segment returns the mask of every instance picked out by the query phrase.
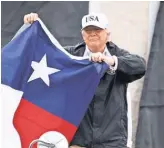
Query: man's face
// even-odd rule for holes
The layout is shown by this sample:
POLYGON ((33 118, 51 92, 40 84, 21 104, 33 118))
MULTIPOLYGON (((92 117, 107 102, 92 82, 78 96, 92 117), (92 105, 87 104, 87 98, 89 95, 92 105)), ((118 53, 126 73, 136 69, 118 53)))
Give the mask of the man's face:
POLYGON ((98 27, 94 26, 89 26, 85 28, 82 31, 82 36, 84 41, 88 47, 92 49, 93 47, 93 49, 96 48, 96 49, 100 47, 100 48, 106 44, 108 37, 108 33, 107 29, 102 29, 98 27))

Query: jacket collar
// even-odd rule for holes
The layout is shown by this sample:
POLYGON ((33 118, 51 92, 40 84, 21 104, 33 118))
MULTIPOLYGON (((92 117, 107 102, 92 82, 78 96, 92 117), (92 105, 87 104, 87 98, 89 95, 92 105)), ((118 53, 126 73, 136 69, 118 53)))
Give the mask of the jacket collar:
MULTIPOLYGON (((85 47, 85 51, 83 56, 86 57, 84 56, 90 57, 90 56, 92 53, 89 49, 87 45, 85 47)), ((104 50, 103 54, 107 56, 111 56, 111 55, 107 47, 107 45, 104 50)))

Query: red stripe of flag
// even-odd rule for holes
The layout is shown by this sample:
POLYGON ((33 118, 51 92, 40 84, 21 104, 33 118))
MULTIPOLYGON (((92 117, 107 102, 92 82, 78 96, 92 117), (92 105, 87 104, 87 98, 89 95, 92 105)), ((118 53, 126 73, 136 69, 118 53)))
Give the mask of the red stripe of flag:
POLYGON ((77 129, 77 127, 67 121, 64 120, 48 112, 26 100, 22 98, 18 107, 15 113, 13 122, 14 126, 19 134, 21 141, 22 148, 28 148, 29 144, 34 140, 39 138, 42 134, 48 131, 57 131, 61 133, 67 138, 67 139, 69 143, 72 139, 77 129))

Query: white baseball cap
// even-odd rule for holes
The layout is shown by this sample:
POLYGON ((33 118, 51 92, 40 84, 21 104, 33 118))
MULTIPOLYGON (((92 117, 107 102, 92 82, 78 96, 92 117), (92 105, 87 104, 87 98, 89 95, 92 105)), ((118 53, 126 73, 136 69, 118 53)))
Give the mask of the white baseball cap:
POLYGON ((83 16, 82 21, 82 31, 85 27, 90 26, 94 26, 104 29, 108 28, 108 24, 109 26, 108 21, 108 20, 104 14, 98 13, 90 13, 90 14, 83 16))

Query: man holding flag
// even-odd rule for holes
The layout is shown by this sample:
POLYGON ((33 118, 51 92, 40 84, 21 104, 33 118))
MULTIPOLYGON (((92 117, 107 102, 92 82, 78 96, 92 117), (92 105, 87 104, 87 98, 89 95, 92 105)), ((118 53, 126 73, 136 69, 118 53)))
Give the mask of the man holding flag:
MULTIPOLYGON (((81 62, 77 60, 72 62, 73 57, 70 59, 61 53, 56 51, 56 58, 52 58, 53 53, 53 49, 46 46, 46 44, 34 44, 40 39, 34 38, 33 32, 37 31, 40 37, 45 33, 40 30, 37 30, 34 25, 32 34, 28 29, 24 33, 28 37, 23 44, 30 50, 35 46, 38 48, 46 47, 41 52, 41 57, 33 53, 36 61, 32 60, 31 66, 34 70, 32 73, 29 68, 25 71, 30 73, 28 76, 20 80, 22 85, 18 87, 15 83, 12 87, 20 90, 24 90, 23 98, 16 112, 16 116, 25 116, 27 117, 18 121, 15 120, 15 126, 20 133, 24 134, 21 141, 25 140, 29 142, 32 139, 29 139, 30 133, 26 134, 20 124, 25 124, 36 129, 34 135, 41 134, 46 131, 46 125, 48 130, 50 130, 58 126, 60 122, 62 122, 62 126, 57 130, 64 134, 69 142, 71 148, 78 148, 82 147, 89 148, 128 148, 127 143, 128 137, 127 130, 127 99, 126 101, 127 84, 141 78, 145 73, 145 63, 144 59, 136 55, 134 55, 116 46, 113 42, 109 42, 108 40, 110 33, 108 29, 108 19, 102 14, 98 14, 95 13, 86 15, 82 19, 82 27, 81 31, 84 42, 72 47, 65 47, 65 50, 73 56, 79 57, 88 57, 93 64, 88 63, 85 59, 81 62), (66 93, 70 99, 74 97, 70 91, 74 91, 74 94, 79 100, 74 99, 67 101, 73 104, 79 114, 79 117, 73 118, 74 113, 72 108, 67 105, 63 104, 65 96, 61 96, 62 93, 59 87, 65 87, 68 91, 66 93), (35 98, 42 97, 38 95, 40 90, 48 92, 51 97, 55 96, 61 98, 57 100, 57 104, 49 99, 43 101, 39 101, 35 98), (42 123, 40 127, 35 124, 31 124, 28 118, 33 121, 36 116, 39 116, 38 119, 42 123), (75 92, 78 90, 71 90, 71 85, 77 85, 80 89, 79 93, 75 92), (61 61, 61 63, 56 64, 59 57, 63 57, 69 62, 61 61), (66 73, 71 72, 75 71, 70 80, 70 83, 66 73), (52 85, 56 88, 53 93, 46 87, 52 85), (85 77, 86 81, 83 83, 79 81, 78 77, 85 77), (42 81, 35 81, 35 86, 33 80, 37 79, 41 77, 42 81), (36 89, 36 82, 42 88, 36 89), (44 71, 40 70, 40 65, 44 66, 44 71), (33 42, 32 47, 25 43, 33 42), (96 78, 97 74, 101 78, 100 81, 96 78), (49 80, 47 76, 50 74, 53 74, 49 80), (63 77, 63 79, 54 79, 57 77, 63 77), (90 84, 86 83, 89 79, 92 83, 90 84), (88 71, 95 71, 95 75, 88 71), (52 84, 51 78, 56 80, 52 84), (43 81, 46 86, 40 85, 43 81), (88 96, 89 92, 94 92, 92 97, 92 93, 88 96), (82 99, 84 99, 83 103, 79 104, 82 99), (62 82, 66 84, 61 86, 62 82), (43 109, 49 112, 48 113, 42 110, 43 109), (85 111, 85 117, 82 116, 85 111), (56 117, 51 115, 55 113, 56 117), (69 67, 68 71, 65 67, 69 67), (79 74, 83 72, 83 76, 79 74), (33 98, 31 94, 35 94, 33 98), (88 103, 90 107, 86 107, 88 103), (43 121, 43 117, 45 117, 45 121, 43 121), (40 112, 43 116, 41 118, 40 112), (59 111, 60 106, 62 109, 59 111), (27 80, 28 86, 26 83, 27 80)), ((38 19, 38 15, 35 13, 31 13, 24 16, 24 23, 33 23, 38 19)), ((10 79, 5 77, 4 83, 11 86, 10 79)), ((28 54, 24 54, 24 58, 32 57, 28 54)), ((20 72, 19 77, 22 77, 23 71, 20 72)), ((47 41, 48 45, 52 43, 47 41)), ((20 38, 24 38, 23 34, 20 38)), ((16 48, 20 48, 18 44, 16 48)), ((22 54, 20 50, 18 54, 22 54)), ((43 41, 47 40, 45 37, 43 41)))

